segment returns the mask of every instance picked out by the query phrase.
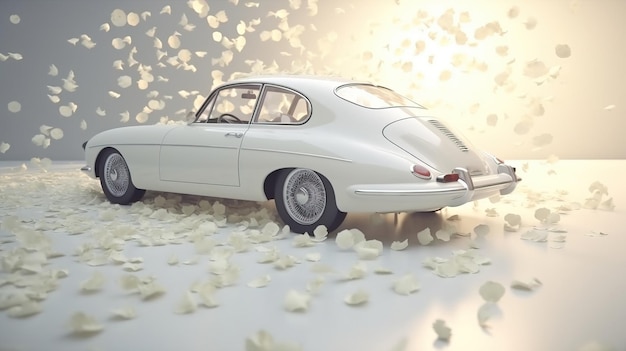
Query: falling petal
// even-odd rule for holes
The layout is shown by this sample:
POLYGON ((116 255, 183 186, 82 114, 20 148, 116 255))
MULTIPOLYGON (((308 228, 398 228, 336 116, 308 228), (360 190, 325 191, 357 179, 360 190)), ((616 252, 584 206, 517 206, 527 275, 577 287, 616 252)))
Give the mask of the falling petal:
POLYGON ((401 295, 409 295, 419 290, 420 286, 417 280, 413 274, 407 274, 393 282, 393 290, 397 293, 401 295))
POLYGON ((7 107, 9 112, 16 113, 21 111, 21 105, 19 102, 15 101, 10 101, 12 102, 9 102, 7 107))
POLYGON ((483 299, 487 302, 491 302, 495 303, 499 301, 505 293, 505 289, 503 285, 499 283, 491 281, 488 281, 482 285, 479 289, 479 293, 483 299))
POLYGON ((534 29, 537 25, 537 20, 533 17, 529 17, 526 22, 524 22, 526 29, 530 30, 534 29))
POLYGON ((70 320, 69 325, 73 332, 77 334, 90 334, 98 332, 102 330, 103 326, 94 319, 93 317, 89 316, 82 312, 77 312, 72 315, 70 320))
POLYGON ((21 20, 20 16, 15 14, 9 16, 9 19, 12 24, 19 24, 21 20))
POLYGON ((251 281, 247 284, 249 287, 256 288, 261 288, 267 286, 271 280, 271 277, 268 275, 266 275, 259 278, 255 279, 251 281))
POLYGON ((308 293, 302 293, 295 290, 289 290, 285 298, 284 303, 284 307, 287 311, 292 312, 304 312, 308 310, 311 297, 308 293))
POLYGON ((70 106, 62 105, 64 106, 59 106, 59 111, 60 115, 64 117, 68 117, 72 116, 73 112, 71 106, 70 106))
POLYGON ((449 341, 449 340, 451 336, 451 330, 452 329, 447 326, 445 321, 440 319, 437 319, 433 324, 433 328, 439 340, 445 341, 449 341))
POLYGON ((189 291, 187 291, 183 296, 181 300, 179 301, 176 309, 175 312, 181 314, 188 314, 196 311, 198 306, 198 305, 194 298, 193 294, 189 291))
POLYGON ((536 147, 542 147, 552 143, 553 137, 550 133, 545 133, 540 135, 533 137, 533 145, 536 147))
POLYGON ((138 25, 140 21, 140 19, 139 15, 133 12, 129 12, 127 16, 127 24, 134 27, 138 25))
POLYGON ((518 6, 512 6, 507 13, 507 16, 512 19, 516 18, 519 16, 520 10, 518 6))
POLYGON ((161 10, 160 13, 161 14, 171 14, 171 6, 169 5, 164 6, 161 10))
POLYGON ((434 240, 431 234, 431 231, 429 227, 428 227, 423 230, 417 233, 417 238, 420 244, 425 246, 429 244, 434 240))
POLYGON ((406 249, 408 246, 408 239, 405 239, 405 240, 401 242, 399 241, 393 241, 391 244, 391 250, 398 251, 400 251, 406 249))
POLYGON ((129 320, 134 318, 138 315, 137 314, 134 308, 130 307, 126 307, 128 308, 121 308, 112 310, 111 312, 116 319, 129 320))
POLYGON ((50 137, 55 140, 58 140, 63 138, 64 134, 62 129, 58 128, 52 128, 54 129, 50 130, 50 137))
POLYGON ((52 76, 56 76, 58 75, 58 71, 57 67, 53 64, 52 63, 49 67, 49 70, 48 75, 52 76))
POLYGON ((181 43, 180 39, 177 34, 172 34, 174 35, 169 36, 168 41, 168 45, 173 49, 177 49, 180 47, 181 43))
POLYGON ((566 44, 559 44, 555 46, 555 52, 558 58, 567 58, 571 56, 571 48, 566 44))
POLYGON ((359 290, 355 292, 348 295, 344 298, 344 302, 349 305, 354 306, 365 304, 369 299, 369 295, 366 291, 362 290, 359 290))
POLYGON ((125 12, 120 9, 116 9, 112 11, 110 19, 112 24, 117 27, 122 27, 126 25, 127 21, 127 16, 125 12))

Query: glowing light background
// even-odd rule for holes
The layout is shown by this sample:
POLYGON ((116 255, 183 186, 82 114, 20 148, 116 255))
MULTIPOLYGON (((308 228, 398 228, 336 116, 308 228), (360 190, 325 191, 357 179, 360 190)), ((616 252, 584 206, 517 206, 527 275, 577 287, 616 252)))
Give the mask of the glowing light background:
POLYGON ((625 78, 626 24, 621 18, 626 11, 625 0, 552 0, 548 1, 432 0, 331 1, 327 0, 221 1, 57 1, 0 1, 0 142, 11 146, 0 155, 0 160, 27 160, 33 157, 46 157, 56 160, 82 160, 81 143, 98 132, 121 126, 181 120, 217 83, 247 73, 296 73, 345 76, 389 86, 425 105, 468 137, 475 145, 507 159, 541 159, 555 155, 561 158, 626 158, 625 78), (43 125, 61 129, 64 137, 57 139, 43 133, 51 142, 47 148, 31 142, 43 125), (62 87, 70 71, 74 71, 77 90, 58 93, 59 103, 51 102, 47 86, 62 87), (117 9, 140 16, 139 24, 111 25, 111 14, 117 9), (140 66, 154 78, 144 90, 139 87, 140 66), (73 103, 78 107, 70 117, 62 117, 58 107, 73 103), (124 89, 117 84, 119 76, 131 76, 132 85, 124 89), (212 28, 207 17, 226 14, 217 28, 212 28), (116 50, 111 41, 128 37, 126 47, 116 50), (180 38, 181 46, 174 48, 167 43, 171 34, 180 38), (22 108, 13 113, 8 105, 17 100, 22 108), (59 69, 57 77, 47 74, 52 63, 59 69), (571 55, 556 50, 558 45, 568 45, 571 55), (123 70, 115 69, 112 62, 122 60, 123 70), (191 59, 185 64, 186 56, 182 49, 190 50, 191 59), (110 31, 100 30, 103 23, 109 23, 110 31), (155 37, 161 41, 162 49, 155 48, 155 37), (117 99, 110 96, 109 90, 121 94, 117 99), (107 112, 103 117, 95 113, 98 108, 107 112), (91 50, 80 43, 96 43, 91 50), (226 39, 215 41, 216 31, 226 39), (161 10, 169 4, 171 14, 161 10), (67 40, 79 38, 74 46, 67 40), (154 27, 154 37, 146 33, 154 27), (127 111, 128 122, 121 121, 127 111), (208 11, 199 11, 206 3, 208 11))

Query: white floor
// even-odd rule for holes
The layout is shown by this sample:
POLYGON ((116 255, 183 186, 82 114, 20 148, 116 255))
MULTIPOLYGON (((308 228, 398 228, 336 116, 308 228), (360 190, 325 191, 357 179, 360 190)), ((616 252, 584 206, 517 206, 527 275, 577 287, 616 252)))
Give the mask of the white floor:
POLYGON ((261 329, 274 338, 274 349, 281 343, 307 350, 626 350, 626 286, 625 187, 626 160, 602 161, 514 162, 524 180, 514 194, 429 214, 400 214, 395 224, 394 215, 351 214, 339 230, 358 228, 370 240, 380 240, 385 247, 378 258, 361 261, 366 271, 362 279, 345 279, 359 259, 355 250, 340 250, 335 241, 337 232, 329 234, 327 240, 304 247, 293 246, 300 238, 293 233, 282 239, 257 244, 260 229, 270 220, 278 221, 272 203, 258 204, 147 192, 143 204, 130 207, 112 206, 105 201, 97 181, 80 174, 81 163, 54 163, 45 171, 29 162, 26 172, 16 163, 0 162, 0 307, 0 351, 15 350, 246 350, 246 339, 256 340, 261 329), (491 261, 476 272, 443 279, 422 263, 436 257, 461 259, 459 249, 491 261), (482 327, 476 313, 485 302, 478 290, 488 280, 502 284, 506 289, 502 299, 485 307, 490 314, 482 327), (454 226, 460 235, 453 235, 449 242, 436 239, 427 246, 420 245, 416 234, 428 227, 433 232, 454 226), (139 278, 144 292, 156 284, 165 292, 144 301, 136 288, 124 289, 120 281, 131 274, 139 278), (285 302, 291 290, 311 296, 306 311, 287 312, 285 302), (408 274, 416 278, 421 289, 407 296, 394 292, 394 282, 408 274), (589 186, 597 180, 607 188, 598 209, 588 209, 589 186), (439 340, 431 325, 440 318, 453 330, 449 342, 439 340), (541 207, 561 215, 558 223, 541 223, 534 215, 541 207), (510 288, 513 280, 530 281, 535 277, 542 283, 530 292, 510 288), (520 214, 523 226, 516 231, 504 231, 506 214, 520 214), (368 294, 368 302, 352 307, 343 301, 348 295, 360 291, 368 294), (212 223, 219 222, 220 206, 213 206, 217 200, 226 206, 229 223, 213 232, 212 223), (95 322, 71 325, 72 316, 81 311, 95 322), (115 316, 115 310, 132 308, 137 316, 128 320, 115 316), (390 250, 391 242, 408 239, 408 247, 401 251, 390 250), (24 309, 15 305, 42 311, 26 317, 11 317, 24 309), (252 288, 247 283, 270 276, 266 287, 252 288), (278 262, 258 263, 275 249, 278 262), (209 308, 202 305, 202 296, 212 298, 219 306, 209 308), (100 272, 103 282, 84 283, 100 272), (308 261, 310 254, 319 253, 319 262, 308 261), (547 241, 520 240, 535 235, 547 241), (85 292, 80 289, 91 285, 97 291, 85 292), (390 274, 377 274, 381 267, 390 270, 390 274), (233 253, 233 249, 247 246, 247 250, 233 253))

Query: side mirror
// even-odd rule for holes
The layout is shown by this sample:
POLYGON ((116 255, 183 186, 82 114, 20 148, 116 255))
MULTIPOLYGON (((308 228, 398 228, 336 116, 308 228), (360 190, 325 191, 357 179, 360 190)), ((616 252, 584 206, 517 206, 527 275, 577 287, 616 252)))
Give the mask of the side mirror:
POLYGON ((195 111, 191 110, 193 111, 189 111, 186 115, 185 120, 188 124, 190 124, 194 122, 196 118, 195 111))

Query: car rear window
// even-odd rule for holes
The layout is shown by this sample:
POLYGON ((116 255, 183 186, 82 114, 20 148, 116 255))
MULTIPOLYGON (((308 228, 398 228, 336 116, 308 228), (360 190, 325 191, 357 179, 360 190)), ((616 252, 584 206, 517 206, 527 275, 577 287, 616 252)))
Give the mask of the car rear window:
POLYGON ((366 84, 347 84, 337 88, 335 92, 338 96, 352 103, 368 108, 372 108, 376 109, 394 107, 413 107, 424 108, 424 107, 387 88, 366 84))

